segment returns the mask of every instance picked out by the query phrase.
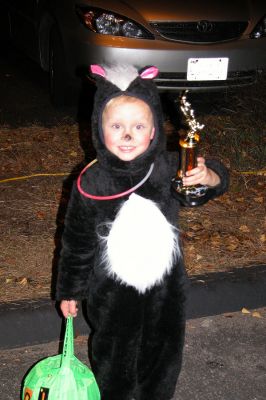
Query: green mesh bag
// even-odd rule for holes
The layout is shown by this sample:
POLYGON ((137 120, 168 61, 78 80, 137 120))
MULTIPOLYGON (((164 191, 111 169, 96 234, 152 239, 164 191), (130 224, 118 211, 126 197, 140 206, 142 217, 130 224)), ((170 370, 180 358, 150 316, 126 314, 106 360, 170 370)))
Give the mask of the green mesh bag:
POLYGON ((67 317, 66 328, 64 342, 63 353, 59 355, 46 358, 34 365, 25 378, 23 383, 22 400, 100 400, 100 393, 94 376, 91 370, 74 356, 73 325, 73 317, 67 317))

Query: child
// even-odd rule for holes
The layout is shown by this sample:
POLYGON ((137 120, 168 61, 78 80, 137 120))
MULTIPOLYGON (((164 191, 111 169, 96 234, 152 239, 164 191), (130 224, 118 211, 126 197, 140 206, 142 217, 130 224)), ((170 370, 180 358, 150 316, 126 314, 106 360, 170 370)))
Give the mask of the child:
MULTIPOLYGON (((177 171, 177 155, 166 151, 161 106, 156 87, 152 80, 159 71, 154 67, 146 68, 140 75, 134 67, 105 69, 95 65, 90 68, 97 81, 98 89, 96 93, 92 121, 93 140, 97 153, 97 164, 86 166, 73 189, 65 222, 57 288, 57 299, 61 301, 61 309, 64 316, 77 316, 77 301, 86 299, 92 331, 91 347, 90 351, 92 367, 101 392, 102 400, 170 400, 173 396, 181 365, 185 325, 185 298, 184 291, 185 275, 176 226, 179 204, 171 194, 171 179, 177 171)), ((206 161, 201 157, 196 168, 190 171, 184 179, 184 184, 191 185, 199 183, 213 187, 216 196, 226 191, 228 181, 227 170, 218 161, 210 160, 206 161)))

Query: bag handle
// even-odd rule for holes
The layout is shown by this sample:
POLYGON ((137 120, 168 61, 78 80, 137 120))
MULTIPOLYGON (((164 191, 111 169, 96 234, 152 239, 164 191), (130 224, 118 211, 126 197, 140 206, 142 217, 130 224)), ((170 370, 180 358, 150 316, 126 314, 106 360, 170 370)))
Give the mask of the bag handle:
POLYGON ((66 322, 63 350, 61 362, 61 366, 68 364, 69 364, 71 358, 74 354, 74 350, 73 325, 73 317, 69 316, 71 317, 67 317, 66 322))

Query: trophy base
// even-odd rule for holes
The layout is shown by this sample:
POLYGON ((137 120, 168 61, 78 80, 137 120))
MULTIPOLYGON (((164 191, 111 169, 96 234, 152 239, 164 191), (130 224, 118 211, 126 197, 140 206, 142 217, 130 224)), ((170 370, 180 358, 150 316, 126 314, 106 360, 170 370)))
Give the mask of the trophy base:
POLYGON ((213 189, 211 189, 206 186, 202 185, 188 186, 183 186, 182 179, 178 178, 173 178, 171 186, 174 196, 183 206, 192 207, 199 206, 205 204, 209 199, 213 197, 213 189))

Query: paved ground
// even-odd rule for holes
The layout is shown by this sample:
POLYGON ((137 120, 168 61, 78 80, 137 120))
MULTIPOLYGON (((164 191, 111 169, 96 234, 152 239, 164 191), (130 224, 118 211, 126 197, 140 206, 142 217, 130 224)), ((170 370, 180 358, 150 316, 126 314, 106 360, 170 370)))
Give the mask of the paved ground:
MULTIPOLYGON (((257 309, 261 318, 240 312, 200 318, 188 321, 183 369, 179 380, 175 400, 266 400, 266 308, 257 309)), ((52 342, 48 344, 0 351, 0 400, 19 400, 20 386, 23 376, 33 363, 46 356, 56 354, 58 350, 58 342, 52 342)), ((77 337, 75 347, 77 357, 86 362, 87 344, 86 337, 77 337)))

